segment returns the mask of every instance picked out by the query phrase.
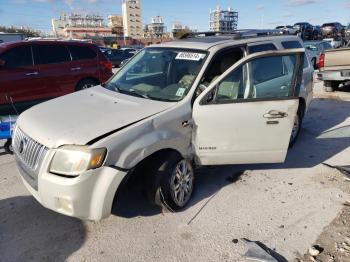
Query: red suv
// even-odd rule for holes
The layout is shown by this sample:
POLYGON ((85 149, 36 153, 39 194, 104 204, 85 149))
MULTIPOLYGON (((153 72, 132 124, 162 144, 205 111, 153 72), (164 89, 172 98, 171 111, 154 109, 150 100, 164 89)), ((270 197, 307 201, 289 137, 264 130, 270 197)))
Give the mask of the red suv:
POLYGON ((112 65, 101 52, 97 46, 88 43, 73 41, 52 41, 37 40, 31 41, 12 42, 0 44, 0 115, 13 114, 17 112, 21 112, 34 105, 43 101, 106 82, 112 75, 112 65))

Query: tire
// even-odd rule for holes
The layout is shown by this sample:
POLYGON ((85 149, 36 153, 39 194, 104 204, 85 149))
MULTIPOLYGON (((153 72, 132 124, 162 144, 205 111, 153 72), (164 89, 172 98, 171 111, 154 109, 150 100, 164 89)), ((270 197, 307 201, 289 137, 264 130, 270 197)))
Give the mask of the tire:
POLYGON ((149 169, 148 186, 147 190, 149 199, 154 204, 165 207, 171 211, 177 211, 182 209, 187 205, 190 200, 194 190, 194 173, 192 165, 189 161, 183 158, 177 152, 172 152, 159 157, 156 161, 151 164, 149 169))
POLYGON ((12 155, 13 154, 12 143, 12 139, 8 139, 4 145, 5 152, 12 155))
POLYGON ((316 58, 313 58, 311 61, 312 64, 314 69, 316 70, 317 69, 317 65, 316 58))
POLYGON ((329 92, 333 92, 338 89, 340 83, 336 81, 324 81, 324 91, 329 92))
POLYGON ((302 124, 304 111, 304 107, 302 103, 299 103, 299 105, 296 117, 295 118, 291 135, 289 146, 289 148, 292 148, 296 142, 299 136, 302 124))
POLYGON ((84 79, 82 80, 78 83, 76 87, 76 91, 78 91, 90 88, 91 87, 98 85, 100 83, 97 80, 93 79, 84 79))

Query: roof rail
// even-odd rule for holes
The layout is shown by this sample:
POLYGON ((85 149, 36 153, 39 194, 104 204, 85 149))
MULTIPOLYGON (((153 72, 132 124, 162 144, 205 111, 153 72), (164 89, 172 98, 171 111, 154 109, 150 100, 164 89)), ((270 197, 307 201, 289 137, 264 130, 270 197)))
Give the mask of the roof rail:
POLYGON ((277 36, 281 35, 280 30, 274 29, 241 29, 243 30, 238 30, 230 32, 217 31, 197 32, 192 32, 184 34, 183 36, 178 39, 185 39, 199 37, 221 36, 232 36, 233 39, 237 39, 254 37, 265 36, 270 36, 274 35, 277 36))
POLYGON ((240 34, 235 31, 230 32, 220 31, 206 31, 202 32, 193 32, 187 33, 180 37, 179 39, 183 39, 199 37, 203 36, 206 37, 214 36, 229 35, 236 36, 240 34))

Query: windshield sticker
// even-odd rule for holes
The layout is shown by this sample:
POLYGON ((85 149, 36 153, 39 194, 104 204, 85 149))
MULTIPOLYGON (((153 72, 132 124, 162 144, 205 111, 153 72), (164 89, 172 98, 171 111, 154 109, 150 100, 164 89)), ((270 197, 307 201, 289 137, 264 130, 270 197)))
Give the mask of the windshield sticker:
POLYGON ((205 54, 198 53, 186 52, 179 52, 175 59, 178 60, 185 60, 198 61, 204 58, 205 56, 205 54))
POLYGON ((176 93, 176 96, 181 97, 183 96, 186 90, 186 88, 179 88, 176 93))

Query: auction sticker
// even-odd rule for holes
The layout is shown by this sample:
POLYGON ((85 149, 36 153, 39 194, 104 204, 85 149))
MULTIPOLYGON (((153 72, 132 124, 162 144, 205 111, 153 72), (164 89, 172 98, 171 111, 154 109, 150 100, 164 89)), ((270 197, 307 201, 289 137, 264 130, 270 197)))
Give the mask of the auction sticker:
POLYGON ((179 88, 177 91, 176 96, 181 97, 183 96, 186 90, 185 88, 179 88))
POLYGON ((198 61, 204 58, 205 56, 206 55, 201 53, 185 52, 179 52, 175 59, 178 60, 185 60, 198 61))

